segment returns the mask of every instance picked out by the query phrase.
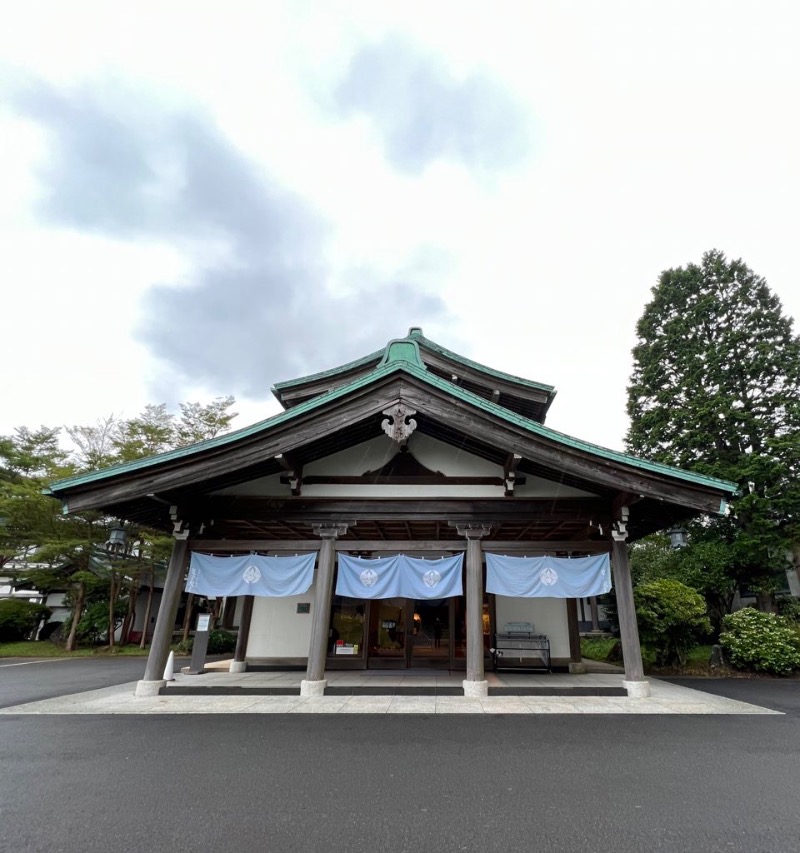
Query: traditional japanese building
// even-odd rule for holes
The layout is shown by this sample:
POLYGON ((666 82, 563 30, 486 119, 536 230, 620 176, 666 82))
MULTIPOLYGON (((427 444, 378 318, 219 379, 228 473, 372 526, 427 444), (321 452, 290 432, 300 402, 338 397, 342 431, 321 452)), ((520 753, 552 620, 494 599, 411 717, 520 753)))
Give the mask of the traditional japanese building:
POLYGON ((129 522, 171 532, 175 542, 141 694, 155 693, 161 686, 175 613, 191 555, 316 555, 313 582, 305 592, 287 596, 243 596, 235 668, 304 665, 303 694, 324 693, 326 669, 434 667, 463 670, 465 694, 486 693, 485 671, 494 634, 521 623, 547 637, 552 667, 579 670, 581 661, 575 598, 496 594, 486 590, 486 555, 572 557, 611 554, 629 695, 645 695, 626 544, 699 514, 723 513, 736 485, 605 449, 548 428, 544 421, 555 396, 553 387, 496 371, 451 352, 412 328, 407 336, 366 357, 325 372, 278 384, 272 390, 286 411, 264 421, 196 445, 55 483, 50 489, 68 512, 92 508, 129 522), (365 580, 363 597, 336 595, 340 554, 364 560, 396 555, 433 560, 465 555, 456 595, 415 597, 413 591, 387 598, 373 598, 365 580))

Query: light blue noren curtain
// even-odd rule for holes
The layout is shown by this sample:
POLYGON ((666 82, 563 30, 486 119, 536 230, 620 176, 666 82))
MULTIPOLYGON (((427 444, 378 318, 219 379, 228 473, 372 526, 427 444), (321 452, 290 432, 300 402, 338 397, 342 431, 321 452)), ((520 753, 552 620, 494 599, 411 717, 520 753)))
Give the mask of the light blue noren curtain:
POLYGON ((462 575, 463 553, 451 557, 439 559, 414 558, 401 554, 383 558, 365 559, 342 554, 337 555, 339 567, 336 588, 336 595, 364 599, 382 599, 400 597, 419 599, 440 599, 463 594, 462 575))
POLYGON ((608 554, 577 558, 535 557, 512 557, 486 553, 487 575, 487 592, 514 597, 539 597, 578 598, 596 596, 608 592, 611 588, 610 561, 608 554))
POLYGON ((226 557, 208 555, 192 552, 186 587, 187 592, 218 597, 246 595, 265 597, 284 597, 306 593, 313 581, 316 552, 304 555, 282 557, 254 555, 226 557))

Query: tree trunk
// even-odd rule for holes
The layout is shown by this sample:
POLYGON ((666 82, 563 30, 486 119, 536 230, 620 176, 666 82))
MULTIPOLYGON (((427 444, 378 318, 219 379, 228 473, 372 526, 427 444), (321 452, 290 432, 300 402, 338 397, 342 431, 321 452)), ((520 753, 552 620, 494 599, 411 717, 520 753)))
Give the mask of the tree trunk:
POLYGON ((136 600, 138 595, 139 581, 138 575, 136 579, 132 579, 129 588, 129 598, 127 611, 123 623, 120 640, 120 645, 124 646, 128 644, 130 639, 130 633, 135 620, 136 612, 136 600))
POLYGON ((774 613, 775 611, 774 593, 770 592, 759 592, 756 596, 757 609, 762 612, 769 613, 774 613))
POLYGON ((142 633, 140 640, 140 648, 145 649, 147 642, 147 634, 149 626, 153 595, 154 591, 155 575, 155 567, 151 566, 149 589, 143 626, 142 633))
POLYGON ((82 580, 79 585, 78 597, 75 603, 73 617, 69 635, 65 647, 67 651, 73 651, 76 647, 76 640, 78 624, 82 616, 86 593, 86 584, 82 580))

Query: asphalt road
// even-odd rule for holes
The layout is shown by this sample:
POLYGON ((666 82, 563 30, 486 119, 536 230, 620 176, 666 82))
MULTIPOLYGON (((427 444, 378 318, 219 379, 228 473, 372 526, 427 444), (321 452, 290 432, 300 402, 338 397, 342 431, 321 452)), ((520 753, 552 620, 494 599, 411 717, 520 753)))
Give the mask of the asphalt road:
POLYGON ((307 715, 66 716, 6 717, 0 723, 2 778, 0 801, 0 850, 10 853, 89 853, 113 850, 188 853, 205 850, 352 853, 455 851, 635 852, 706 853, 797 853, 800 827, 797 793, 800 774, 800 721, 794 717, 735 716, 701 717, 651 716, 307 715))
MULTIPOLYGON (((20 658, 0 658, 0 708, 138 680, 143 676, 146 661, 145 657, 97 658, 60 658, 42 659, 20 658)), ((175 667, 186 665, 186 660, 182 659, 175 667)))
MULTIPOLYGON (((800 718, 800 679, 752 678, 694 678, 688 677, 665 679, 672 683, 718 695, 766 707, 800 718)), ((798 768, 798 779, 800 782, 800 768, 798 768)), ((800 839, 798 839, 798 850, 800 850, 800 839)))

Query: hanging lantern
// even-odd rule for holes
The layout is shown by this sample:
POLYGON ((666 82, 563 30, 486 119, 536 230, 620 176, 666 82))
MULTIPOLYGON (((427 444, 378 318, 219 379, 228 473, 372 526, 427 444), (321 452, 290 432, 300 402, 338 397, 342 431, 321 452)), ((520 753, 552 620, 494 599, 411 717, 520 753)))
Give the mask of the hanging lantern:
POLYGON ((678 527, 674 527, 667 532, 670 539, 670 546, 673 550, 677 550, 686 547, 688 543, 687 538, 687 532, 684 528, 678 527))
POLYGON ((114 526, 109 532, 109 537, 105 544, 105 549, 109 554, 116 555, 120 555, 126 552, 128 538, 127 533, 123 527, 119 526, 114 526))

